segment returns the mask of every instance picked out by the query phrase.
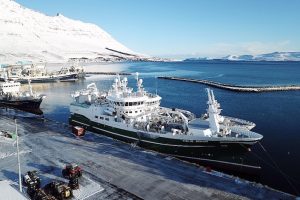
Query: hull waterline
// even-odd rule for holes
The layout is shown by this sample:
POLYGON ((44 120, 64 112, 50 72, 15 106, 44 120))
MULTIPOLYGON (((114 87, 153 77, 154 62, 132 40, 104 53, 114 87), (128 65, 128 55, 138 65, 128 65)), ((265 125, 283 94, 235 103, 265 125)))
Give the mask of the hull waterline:
POLYGON ((88 119, 79 115, 72 115, 69 119, 69 124, 73 126, 79 126, 84 128, 89 131, 96 133, 131 144, 134 144, 140 147, 162 153, 183 160, 226 172, 240 176, 249 175, 258 175, 262 167, 250 164, 241 163, 240 157, 244 156, 252 145, 258 141, 254 141, 250 143, 242 142, 227 143, 225 144, 221 142, 203 142, 202 144, 188 143, 180 141, 167 141, 163 139, 153 139, 141 137, 138 133, 120 129, 92 122, 88 119))
POLYGON ((39 115, 42 115, 43 113, 41 109, 40 110, 40 105, 42 101, 42 99, 38 99, 40 100, 30 100, 14 101, 0 100, 0 107, 6 107, 20 110, 28 112, 39 115))

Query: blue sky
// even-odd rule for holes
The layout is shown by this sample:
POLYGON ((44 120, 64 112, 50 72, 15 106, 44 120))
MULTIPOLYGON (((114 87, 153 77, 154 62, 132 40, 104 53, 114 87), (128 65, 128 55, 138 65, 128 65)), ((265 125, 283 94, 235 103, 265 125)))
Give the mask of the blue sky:
POLYGON ((256 54, 277 51, 300 51, 300 0, 294 0, 214 0, 103 0, 15 0, 19 3, 26 7, 39 11, 48 15, 56 15, 56 13, 60 13, 67 17, 97 24, 120 42, 134 51, 151 55, 177 58, 181 57, 202 56, 217 57, 231 54, 256 54))

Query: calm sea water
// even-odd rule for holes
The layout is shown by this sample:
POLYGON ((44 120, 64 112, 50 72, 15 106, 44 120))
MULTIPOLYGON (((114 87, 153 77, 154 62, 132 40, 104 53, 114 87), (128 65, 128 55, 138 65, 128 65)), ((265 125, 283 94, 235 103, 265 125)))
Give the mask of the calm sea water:
MULTIPOLYGON (((216 99, 220 102, 223 109, 222 114, 244 119, 255 122, 257 126, 252 130, 263 135, 262 144, 267 152, 267 154, 258 144, 254 146, 250 155, 255 158, 258 165, 262 166, 261 174, 256 179, 263 183, 281 190, 299 195, 300 187, 300 91, 291 91, 260 93, 239 93, 218 89, 214 89, 216 99)), ((175 76, 214 80, 219 82, 243 85, 287 85, 296 84, 300 85, 300 62, 257 62, 253 63, 241 62, 218 62, 214 63, 208 62, 176 62, 174 63, 128 63, 120 64, 126 67, 126 72, 139 72, 144 81, 144 87, 149 91, 158 93, 162 98, 162 106, 180 108, 190 110, 199 116, 205 112, 207 97, 205 90, 206 86, 199 84, 158 79, 157 76, 175 76)), ((69 114, 68 104, 72 101, 70 93, 75 90, 85 88, 88 83, 95 82, 100 89, 108 89, 115 77, 100 78, 101 76, 87 78, 84 82, 70 83, 66 83, 44 84, 34 85, 34 89, 47 94, 47 99, 43 102, 42 107, 46 117, 63 122, 67 122, 69 114)), ((130 86, 135 87, 134 76, 129 77, 130 86)), ((110 65, 98 66, 100 67, 109 67, 110 65)))

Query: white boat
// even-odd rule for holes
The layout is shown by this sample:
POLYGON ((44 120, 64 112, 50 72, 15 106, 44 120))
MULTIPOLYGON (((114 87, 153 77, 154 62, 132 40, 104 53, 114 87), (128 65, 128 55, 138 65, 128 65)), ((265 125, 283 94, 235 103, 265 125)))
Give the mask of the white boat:
POLYGON ((172 109, 160 106, 161 97, 159 95, 146 92, 142 85, 143 81, 137 77, 137 92, 127 86, 128 81, 126 77, 122 79, 118 75, 109 91, 99 91, 94 83, 87 86, 87 89, 77 91, 73 94, 74 100, 70 105, 70 112, 69 124, 83 127, 88 130, 127 142, 137 144, 142 147, 181 157, 196 158, 204 154, 214 150, 221 151, 235 150, 242 151, 248 150, 252 145, 261 140, 263 136, 250 130, 256 125, 254 123, 235 118, 225 117, 221 115, 220 105, 216 100, 212 90, 207 89, 208 99, 207 103, 208 107, 206 116, 203 118, 196 118, 194 114, 188 111, 179 109, 172 109))

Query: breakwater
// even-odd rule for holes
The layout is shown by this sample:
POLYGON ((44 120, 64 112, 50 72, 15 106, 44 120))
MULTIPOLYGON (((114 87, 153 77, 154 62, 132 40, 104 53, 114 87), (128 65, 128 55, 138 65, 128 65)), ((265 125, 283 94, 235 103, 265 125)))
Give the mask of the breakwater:
POLYGON ((127 76, 128 75, 133 75, 131 73, 119 72, 86 72, 86 74, 95 75, 123 75, 127 76))
POLYGON ((217 88, 233 91, 238 92, 263 92, 280 91, 299 90, 300 90, 300 85, 293 85, 273 86, 242 86, 238 85, 221 83, 208 80, 198 79, 185 78, 177 77, 161 76, 156 78, 163 79, 172 80, 189 82, 198 83, 206 85, 217 88))

